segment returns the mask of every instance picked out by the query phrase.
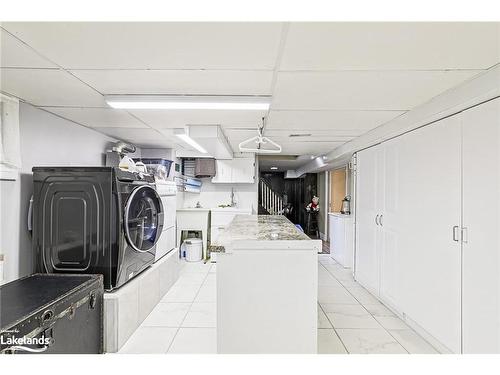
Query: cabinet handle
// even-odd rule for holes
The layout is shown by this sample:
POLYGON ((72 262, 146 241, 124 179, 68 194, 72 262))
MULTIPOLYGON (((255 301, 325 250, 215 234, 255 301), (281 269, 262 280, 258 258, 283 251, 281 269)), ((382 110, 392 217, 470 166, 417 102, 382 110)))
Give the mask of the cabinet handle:
POLYGON ((462 242, 464 243, 468 243, 468 229, 467 227, 463 227, 462 230, 462 242))
POLYGON ((379 218, 379 222, 380 226, 383 226, 383 219, 382 221, 383 217, 383 214, 381 214, 379 218))
POLYGON ((375 221, 376 225, 379 225, 378 219, 379 215, 378 213, 375 218, 375 221))
POLYGON ((459 240, 459 227, 457 226, 453 226, 453 241, 454 241, 458 242, 459 240))

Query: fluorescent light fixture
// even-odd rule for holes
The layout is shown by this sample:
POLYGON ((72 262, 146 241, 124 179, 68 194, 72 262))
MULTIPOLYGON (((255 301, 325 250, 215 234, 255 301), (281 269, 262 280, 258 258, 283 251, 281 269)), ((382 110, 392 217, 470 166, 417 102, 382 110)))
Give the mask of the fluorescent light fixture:
POLYGON ((272 170, 276 170, 279 168, 275 166, 274 166, 269 168, 272 170))
POLYGON ((184 129, 175 129, 174 132, 175 135, 189 145, 194 148, 198 151, 202 153, 209 153, 205 149, 189 136, 184 129))
POLYGON ((271 98, 270 96, 205 96, 183 95, 106 95, 105 100, 110 107, 118 109, 156 109, 179 110, 269 110, 271 98))

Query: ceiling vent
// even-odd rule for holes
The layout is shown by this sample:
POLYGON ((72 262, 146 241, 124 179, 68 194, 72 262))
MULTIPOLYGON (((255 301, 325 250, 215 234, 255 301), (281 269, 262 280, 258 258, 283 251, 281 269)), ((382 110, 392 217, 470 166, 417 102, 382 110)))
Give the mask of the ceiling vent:
POLYGON ((309 133, 305 133, 299 134, 301 133, 298 133, 294 134, 290 134, 289 137, 295 137, 293 138, 300 137, 309 137, 313 134, 309 133))

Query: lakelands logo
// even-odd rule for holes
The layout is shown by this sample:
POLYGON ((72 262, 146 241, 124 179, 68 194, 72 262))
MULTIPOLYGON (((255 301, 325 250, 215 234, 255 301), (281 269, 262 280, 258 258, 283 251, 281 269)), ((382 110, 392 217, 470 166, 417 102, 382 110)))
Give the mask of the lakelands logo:
POLYGON ((47 346, 51 344, 51 338, 42 336, 40 337, 17 337, 19 338, 8 336, 10 337, 4 337, 3 334, 0 338, 0 344, 4 345, 13 346, 24 346, 28 345, 47 346))

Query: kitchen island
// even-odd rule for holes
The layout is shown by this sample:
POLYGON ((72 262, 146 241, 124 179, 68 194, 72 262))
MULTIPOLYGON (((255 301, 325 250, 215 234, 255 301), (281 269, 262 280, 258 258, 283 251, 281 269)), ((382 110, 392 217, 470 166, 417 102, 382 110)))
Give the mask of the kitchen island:
POLYGON ((275 215, 237 215, 218 239, 218 245, 223 246, 225 251, 218 255, 217 266, 217 345, 219 353, 317 353, 317 254, 321 246, 321 240, 312 240, 296 228, 285 216, 275 215))

